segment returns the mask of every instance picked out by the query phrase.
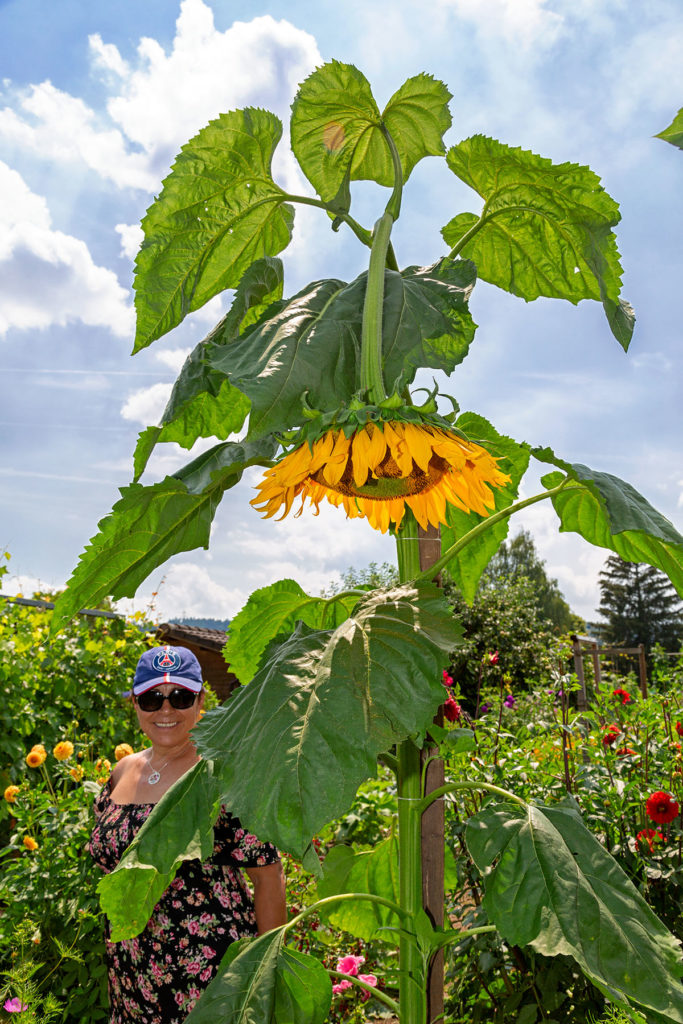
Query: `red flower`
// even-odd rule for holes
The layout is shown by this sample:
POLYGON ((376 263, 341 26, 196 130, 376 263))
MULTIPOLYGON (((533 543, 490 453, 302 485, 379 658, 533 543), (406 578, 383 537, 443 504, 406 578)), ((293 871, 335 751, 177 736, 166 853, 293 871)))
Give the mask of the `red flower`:
POLYGON ((442 679, 443 685, 449 688, 453 685, 453 679, 445 668, 442 673, 442 679))
POLYGON ((494 666, 498 664, 499 660, 499 653, 497 649, 496 651, 488 655, 488 661, 490 665, 494 666))
POLYGON ((602 739, 603 746, 611 745, 621 733, 621 729, 615 724, 611 724, 604 733, 602 739))
POLYGON ((650 828, 639 831, 636 837, 636 844, 648 844, 650 852, 654 852, 654 841, 661 840, 664 838, 661 832, 650 828))
POLYGON ((676 731, 680 737, 683 737, 683 725, 680 721, 676 721, 676 731))
POLYGON ((631 755, 636 755, 636 751, 629 747, 624 746, 617 749, 616 752, 617 756, 621 757, 631 755))
POLYGON ((646 802, 646 813, 653 821, 659 824, 668 823, 674 820, 679 814, 679 805, 670 794, 662 791, 657 791, 650 796, 646 802))
POLYGON ((450 722, 454 722, 459 721, 461 714, 461 706, 453 699, 455 698, 449 696, 443 705, 445 718, 450 722))
POLYGON ((626 704, 631 703, 633 699, 629 693, 623 689, 620 688, 613 690, 613 696, 621 698, 621 704, 626 704))

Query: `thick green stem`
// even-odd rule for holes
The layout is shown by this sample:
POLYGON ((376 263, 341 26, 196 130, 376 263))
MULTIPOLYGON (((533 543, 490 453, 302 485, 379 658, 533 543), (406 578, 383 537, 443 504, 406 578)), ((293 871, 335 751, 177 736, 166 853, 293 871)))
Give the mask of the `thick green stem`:
POLYGON ((416 575, 415 581, 419 582, 431 580, 469 543, 476 537, 499 522, 519 511, 533 504, 551 497, 563 490, 582 489, 567 487, 570 478, 566 478, 563 482, 556 487, 521 501, 514 503, 483 520, 456 542, 427 570, 416 575))
POLYGON ((362 324, 360 377, 361 389, 368 392, 369 402, 379 404, 387 397, 382 374, 382 339, 384 280, 387 254, 393 222, 393 218, 389 212, 385 212, 375 224, 368 274, 362 324))
MULTIPOLYGON (((397 778, 398 800, 399 890, 399 900, 402 908, 413 920, 422 910, 421 814, 419 807, 422 795, 421 778, 420 751, 409 738, 398 745, 398 769, 397 778)), ((424 1024, 426 1011, 426 997, 423 959, 415 944, 402 934, 399 945, 399 962, 400 980, 399 999, 401 1024, 424 1024)), ((405 582, 415 577, 419 570, 419 552, 417 538, 417 524, 412 513, 407 508, 396 540, 400 582, 405 582)))
MULTIPOLYGON (((372 234, 347 213, 334 212, 334 216, 345 222, 351 229, 358 239, 365 245, 370 248, 372 244, 372 234)), ((330 212, 327 205, 324 201, 311 197, 298 195, 286 194, 283 197, 283 201, 293 202, 316 207, 324 210, 330 212)))

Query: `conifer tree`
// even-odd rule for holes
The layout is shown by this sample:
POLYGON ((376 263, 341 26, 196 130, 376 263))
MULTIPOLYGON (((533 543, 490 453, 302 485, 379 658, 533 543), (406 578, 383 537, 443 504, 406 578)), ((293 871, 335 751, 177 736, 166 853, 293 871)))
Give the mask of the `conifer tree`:
POLYGON ((660 643, 668 651, 677 649, 683 640, 683 604, 665 574, 650 565, 623 561, 618 555, 613 554, 607 560, 600 576, 601 601, 598 611, 604 621, 598 624, 604 641, 625 646, 636 646, 642 642, 649 651, 655 643, 660 643))

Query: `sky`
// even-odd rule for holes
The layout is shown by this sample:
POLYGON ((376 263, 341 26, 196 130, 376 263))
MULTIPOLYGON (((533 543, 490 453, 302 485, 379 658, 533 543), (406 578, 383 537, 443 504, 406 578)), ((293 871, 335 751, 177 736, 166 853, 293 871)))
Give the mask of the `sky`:
MULTIPOLYGON (((274 161, 274 178, 292 191, 311 191, 287 148, 288 111, 299 81, 332 57, 355 65, 368 77, 380 108, 408 77, 424 70, 445 82, 453 95, 447 146, 478 132, 553 159, 590 165, 621 208, 617 238, 624 268, 623 294, 635 308, 638 323, 628 355, 615 342, 597 302, 523 301, 479 281, 470 304, 478 331, 469 356, 450 379, 438 375, 440 388, 514 438, 552 447, 560 457, 614 474, 630 482, 683 533, 682 345, 680 321, 683 153, 653 136, 670 123, 683 102, 683 22, 679 0, 432 0, 344 0, 233 3, 229 0, 102 0, 0 0, 0 364, 3 384, 0 413, 0 549, 11 553, 5 594, 63 587, 81 551, 132 476, 132 456, 138 432, 158 420, 186 354, 215 325, 230 298, 216 298, 134 359, 133 262, 141 234, 138 226, 182 144, 219 113, 246 106, 266 107, 283 119, 285 134, 274 161)), ((122 609, 150 609, 162 619, 186 616, 234 617, 252 590, 288 576, 316 595, 348 567, 395 560, 392 540, 332 509, 279 523, 263 522, 249 504, 259 472, 252 469, 224 499, 214 520, 210 549, 179 554, 157 570, 122 609)), ((431 263, 447 252, 439 231, 457 212, 480 212, 482 200, 453 176, 441 159, 427 158, 412 172, 393 237, 400 266, 431 263)), ((559 530, 554 510, 543 502, 515 518, 511 532, 526 526, 573 610, 591 620, 599 601, 598 575, 608 553, 559 530)), ((297 207, 294 240, 284 254, 286 295, 323 276, 351 279, 366 267, 367 252, 347 230, 334 234, 321 211, 297 207)), ((143 482, 158 481, 198 454, 162 444, 153 455, 143 482)), ((378 187, 360 182, 353 190, 353 216, 371 226, 385 200, 378 187)), ((535 472, 522 483, 524 498, 541 489, 535 472)))

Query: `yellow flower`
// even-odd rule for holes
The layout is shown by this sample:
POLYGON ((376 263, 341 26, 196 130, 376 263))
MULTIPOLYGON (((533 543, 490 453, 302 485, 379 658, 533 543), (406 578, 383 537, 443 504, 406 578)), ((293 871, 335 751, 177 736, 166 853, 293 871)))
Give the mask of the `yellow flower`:
POLYGON ((76 766, 71 768, 69 773, 74 781, 79 782, 83 779, 84 771, 81 766, 76 766))
POLYGON ((4 799, 9 803, 16 803, 16 798, 20 790, 20 787, 16 785, 9 785, 4 791, 4 799))
POLYGON ((115 748, 114 754, 117 762, 123 758, 130 755, 134 752, 132 747, 126 743, 119 743, 115 748))
POLYGON ((29 851, 34 851, 38 849, 38 844, 35 839, 30 836, 23 836, 23 844, 25 848, 29 851))
POLYGON ((44 762, 47 755, 45 749, 40 745, 34 746, 25 759, 27 765, 32 768, 39 768, 44 762))
POLYGON ((56 759, 61 761, 67 759, 73 755, 74 751, 74 747, 72 743, 66 739, 57 743, 53 750, 53 754, 56 759))
POLYGON ((295 499, 301 496, 300 515, 307 497, 318 514, 320 502, 325 499, 334 506, 343 506, 349 518, 364 517, 376 529, 386 532, 392 522, 399 527, 407 505, 422 527, 446 522, 447 504, 487 517, 495 505, 491 487, 499 487, 510 479, 498 468, 497 460, 482 447, 439 426, 394 421, 364 424, 348 439, 342 430, 330 430, 309 445, 307 441, 288 454, 274 467, 267 469, 258 489, 260 494, 250 502, 268 518, 281 511, 281 519, 288 514, 295 499))
POLYGON ((111 770, 111 764, 109 760, 105 758, 99 758, 95 765, 95 771, 102 773, 109 773, 111 770))
POLYGON ((96 779, 97 784, 101 786, 105 785, 108 781, 108 777, 106 776, 101 776, 96 779))

